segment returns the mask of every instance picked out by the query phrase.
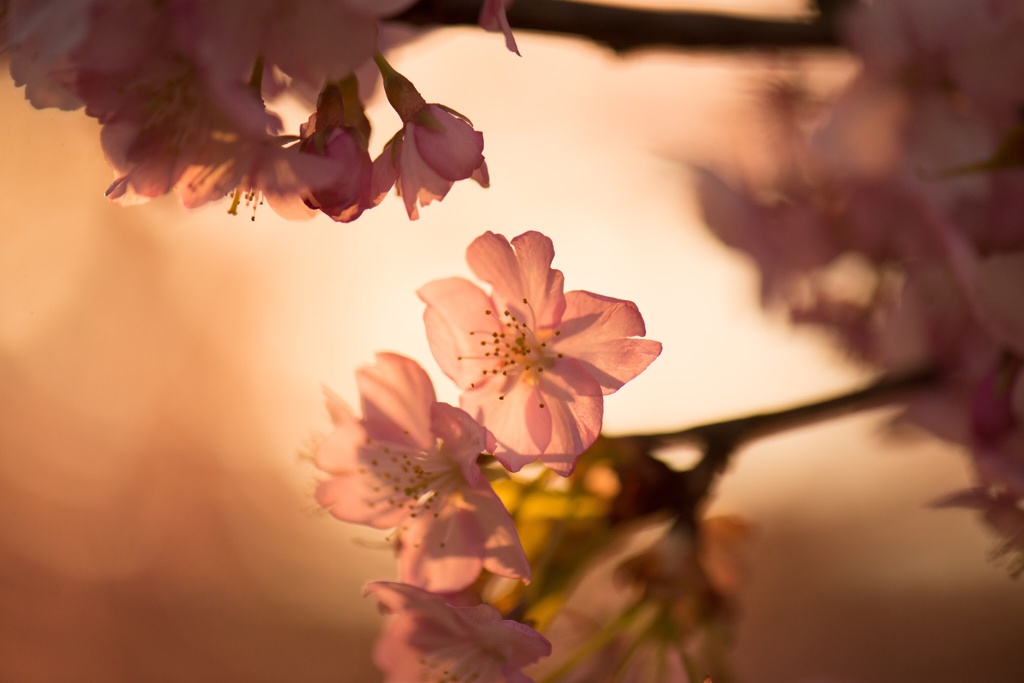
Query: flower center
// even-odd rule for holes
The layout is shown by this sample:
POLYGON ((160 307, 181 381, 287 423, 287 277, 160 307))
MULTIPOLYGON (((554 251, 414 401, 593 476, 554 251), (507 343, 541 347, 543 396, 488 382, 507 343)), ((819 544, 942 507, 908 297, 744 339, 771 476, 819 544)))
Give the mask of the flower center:
MULTIPOLYGON (((502 401, 517 381, 523 381, 535 387, 540 385, 545 370, 550 371, 564 355, 552 349, 554 339, 562 333, 557 329, 533 329, 526 321, 526 316, 521 317, 507 308, 500 313, 488 309, 483 312, 495 321, 491 330, 471 330, 468 335, 479 339, 481 355, 459 356, 457 360, 472 360, 480 363, 482 377, 487 378, 499 375, 507 379, 501 388, 498 399, 502 401)), ((529 299, 523 298, 523 304, 530 308, 529 299)), ((471 383, 470 387, 475 389, 476 383, 471 383)))
POLYGON ((371 507, 381 504, 389 507, 406 509, 411 519, 431 514, 436 518, 440 515, 435 509, 438 499, 444 499, 458 488, 460 470, 441 454, 444 446, 438 445, 439 453, 417 452, 410 453, 388 445, 374 444, 368 440, 367 445, 373 450, 363 458, 365 465, 358 470, 362 476, 372 470, 374 481, 370 487, 372 497, 367 503, 371 507), (444 458, 444 465, 440 462, 435 462, 440 458, 444 458))

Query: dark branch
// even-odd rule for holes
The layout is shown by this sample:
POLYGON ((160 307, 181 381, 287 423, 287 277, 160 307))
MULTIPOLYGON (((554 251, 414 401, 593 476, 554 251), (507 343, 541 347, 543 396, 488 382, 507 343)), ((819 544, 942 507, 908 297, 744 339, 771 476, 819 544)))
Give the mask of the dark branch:
POLYGON ((751 415, 733 419, 691 427, 680 431, 643 437, 663 441, 695 441, 703 443, 708 451, 731 450, 751 439, 809 424, 825 418, 879 406, 898 399, 910 391, 922 388, 937 381, 941 376, 935 369, 925 368, 903 374, 887 376, 862 389, 819 401, 781 410, 751 415))
POLYGON ((682 524, 696 532, 702 509, 717 478, 726 468, 737 449, 745 443, 756 438, 813 423, 825 419, 891 403, 905 397, 907 393, 927 387, 941 380, 940 372, 927 368, 903 374, 885 377, 866 387, 846 394, 786 409, 695 426, 675 432, 618 437, 610 440, 617 442, 622 453, 618 472, 623 487, 613 507, 612 520, 622 521, 660 512, 669 512, 682 524), (680 441, 694 442, 702 448, 702 457, 695 467, 685 471, 675 471, 652 456, 652 451, 661 445, 680 441))
MULTIPOLYGON (((582 37, 620 52, 653 47, 676 47, 691 50, 724 49, 752 49, 837 48, 840 43, 833 16, 807 21, 758 19, 700 12, 647 10, 581 3, 564 0, 515 0, 508 10, 509 21, 514 31, 532 31, 582 37)), ((480 9, 480 0, 421 0, 393 20, 419 26, 476 25, 480 9)))

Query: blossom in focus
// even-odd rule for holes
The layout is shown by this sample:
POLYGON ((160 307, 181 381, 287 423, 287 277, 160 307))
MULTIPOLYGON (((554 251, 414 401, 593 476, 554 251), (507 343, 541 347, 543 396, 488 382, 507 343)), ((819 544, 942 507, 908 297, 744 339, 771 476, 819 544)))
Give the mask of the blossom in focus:
POLYGON ((336 429, 317 447, 316 465, 331 477, 319 485, 316 499, 338 519, 383 529, 396 527, 400 580, 433 591, 451 593, 467 587, 484 569, 501 576, 528 579, 530 569, 511 518, 476 464, 479 453, 493 449, 493 438, 464 411, 436 401, 433 387, 426 373, 413 360, 396 354, 378 353, 376 363, 356 372, 364 416, 357 420, 339 398, 328 393, 328 406, 336 429))
POLYGON ((533 679, 520 672, 523 668, 550 654, 552 645, 542 636, 524 624, 503 618, 498 610, 487 604, 463 607, 450 605, 442 596, 400 583, 376 582, 367 585, 365 593, 378 599, 383 610, 392 615, 374 650, 374 661, 385 674, 387 683, 412 683, 416 681, 457 681, 465 683, 530 683, 533 679))
POLYGON ((418 208, 445 197, 456 181, 471 178, 483 187, 489 187, 489 177, 483 154, 483 134, 473 129, 468 119, 443 105, 426 103, 409 80, 399 74, 382 58, 377 58, 386 93, 390 102, 403 121, 403 127, 385 146, 373 165, 373 194, 377 202, 394 186, 403 199, 410 219, 418 219, 418 208))
POLYGON ((476 276, 492 286, 490 295, 468 280, 456 277, 431 282, 417 292, 427 306, 424 317, 430 349, 444 372, 463 389, 460 405, 495 434, 498 445, 495 456, 513 471, 538 458, 560 475, 569 476, 580 454, 593 443, 601 430, 604 397, 641 373, 661 352, 660 342, 634 338, 645 334, 644 322, 634 303, 582 291, 563 292, 563 273, 550 267, 555 253, 550 238, 532 230, 513 239, 511 243, 503 236, 487 231, 467 248, 467 262, 476 276))

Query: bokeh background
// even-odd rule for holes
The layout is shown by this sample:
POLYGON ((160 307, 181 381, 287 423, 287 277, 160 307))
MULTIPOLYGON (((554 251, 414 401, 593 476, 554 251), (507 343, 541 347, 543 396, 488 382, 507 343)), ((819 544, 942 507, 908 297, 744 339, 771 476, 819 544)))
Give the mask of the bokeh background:
MULTIPOLYGON (((7 77, 0 84, 0 578, 0 681, 5 683, 94 682, 344 683, 380 680, 368 655, 379 624, 375 606, 359 596, 366 580, 393 577, 393 562, 380 533, 344 525, 317 511, 311 495, 317 475, 303 455, 311 439, 328 428, 320 386, 356 399, 352 371, 380 349, 410 354, 428 368, 443 400, 457 400, 453 386, 431 364, 415 290, 430 279, 465 274, 464 247, 484 229, 514 235, 533 228, 552 236, 569 287, 635 300, 665 351, 649 371, 607 401, 606 429, 612 433, 668 429, 819 397, 869 379, 820 337, 797 331, 757 308, 757 277, 746 260, 715 243, 701 223, 690 186, 692 164, 737 159, 756 166, 762 137, 756 95, 766 82, 796 72, 824 93, 839 86, 853 68, 841 54, 727 55, 645 50, 621 58, 583 41, 519 33, 522 59, 504 52, 499 36, 452 28, 405 45, 391 59, 428 97, 466 113, 485 134, 492 189, 463 183, 411 224, 394 196, 352 225, 284 222, 263 206, 254 220, 226 215, 227 203, 187 212, 171 197, 126 210, 111 206, 101 195, 112 177, 99 148, 97 127, 80 113, 34 112, 7 77)), ((965 454, 919 435, 886 431, 892 413, 881 409, 764 440, 742 452, 720 486, 713 511, 744 515, 753 525, 735 661, 743 680, 758 683, 1018 681, 1024 677, 1024 590, 986 557, 996 541, 966 512, 928 510, 927 502, 970 481, 965 454)), ((377 149, 399 125, 384 103, 373 102, 377 149)), ((726 8, 772 14, 798 12, 795 2, 754 0, 726 8)))

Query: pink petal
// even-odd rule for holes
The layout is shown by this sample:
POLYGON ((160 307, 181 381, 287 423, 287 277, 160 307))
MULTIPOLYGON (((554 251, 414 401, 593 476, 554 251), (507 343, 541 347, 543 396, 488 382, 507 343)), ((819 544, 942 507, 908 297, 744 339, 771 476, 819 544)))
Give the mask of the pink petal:
POLYGON ((473 172, 470 178, 477 182, 481 187, 488 188, 490 185, 489 174, 486 162, 473 172))
POLYGON ((468 415, 465 411, 445 403, 434 403, 431 409, 431 430, 444 444, 444 450, 450 458, 460 463, 463 474, 468 481, 475 483, 480 474, 476 461, 479 455, 486 450, 493 438, 486 429, 468 415))
POLYGON ((348 421, 343 413, 334 413, 334 409, 342 407, 336 404, 333 408, 329 405, 328 409, 333 418, 335 414, 342 418, 342 422, 336 423, 338 427, 320 443, 316 450, 315 461, 318 468, 330 474, 352 471, 357 467, 356 455, 359 447, 365 443, 367 437, 362 427, 354 420, 348 421))
POLYGON ((509 310, 535 330, 556 325, 561 318, 566 305, 563 293, 563 276, 561 272, 550 267, 555 252, 550 239, 538 232, 530 231, 513 239, 511 245, 503 235, 487 232, 476 239, 467 249, 467 262, 475 275, 493 286, 492 298, 500 308, 509 310))
POLYGON ((376 364, 364 367, 357 371, 357 383, 362 399, 364 422, 370 437, 402 444, 409 444, 424 450, 432 449, 436 443, 436 437, 432 434, 430 409, 436 399, 433 386, 425 371, 412 359, 392 353, 377 353, 376 364))
POLYGON ((397 191, 403 197, 409 218, 415 221, 418 217, 417 205, 424 206, 435 200, 443 199, 454 183, 439 175, 420 155, 417 148, 414 125, 408 124, 406 128, 406 133, 398 162, 399 176, 396 182, 397 191))
POLYGON ((491 605, 481 604, 473 606, 458 608, 460 618, 475 630, 478 642, 492 652, 500 654, 504 662, 503 674, 505 683, 520 680, 533 681, 529 678, 521 679, 513 677, 514 669, 520 669, 552 653, 550 643, 533 629, 525 624, 515 621, 501 618, 491 605))
POLYGON ((561 332, 556 344, 557 351, 581 362, 600 384, 605 395, 612 393, 646 369, 661 352, 662 345, 655 341, 629 338, 644 335, 645 329, 642 317, 634 303, 581 291, 566 293, 566 310, 559 328, 561 332))
POLYGON ((325 396, 326 407, 333 424, 337 427, 350 424, 357 422, 355 415, 341 397, 325 385, 322 389, 325 396))
POLYGON ((428 340, 433 355, 443 371, 461 388, 465 389, 488 381, 482 371, 495 365, 491 359, 483 357, 480 343, 502 329, 496 317, 485 312, 495 310, 495 303, 478 287, 464 278, 447 278, 429 283, 416 292, 427 305, 424 317, 428 340))
POLYGON ((223 150, 213 154, 207 153, 203 159, 190 164, 181 174, 174 187, 186 208, 196 208, 208 202, 220 199, 237 188, 242 176, 238 169, 237 160, 233 158, 235 151, 222 144, 209 144, 208 148, 217 148, 223 150), (206 162, 213 157, 223 158, 220 162, 206 162))
POLYGON ((439 512, 439 517, 419 518, 403 525, 400 537, 401 545, 399 552, 399 581, 435 592, 448 593, 460 591, 468 586, 478 577, 483 565, 484 538, 474 511, 460 508, 454 504, 445 504, 439 512))
POLYGON ((386 144, 378 158, 373 161, 370 196, 372 205, 378 205, 395 184, 398 178, 398 160, 401 154, 402 138, 398 135, 386 144))
POLYGON ((341 80, 371 56, 376 48, 377 34, 377 22, 372 17, 355 13, 344 3, 335 2, 325 3, 287 3, 288 10, 273 16, 274 30, 265 32, 263 55, 289 75, 311 86, 320 87, 325 80, 341 80), (344 27, 344 38, 339 38, 339 27, 344 27))
POLYGON ((551 653, 550 643, 533 629, 521 623, 505 619, 492 605, 455 606, 447 603, 442 597, 415 587, 391 582, 374 582, 366 586, 364 594, 376 596, 384 610, 393 614, 374 653, 375 662, 387 673, 388 683, 408 683, 419 680, 436 680, 441 672, 434 668, 439 665, 445 666, 444 676, 451 680, 462 680, 466 677, 491 682, 532 680, 518 676, 518 670, 551 653))
POLYGON ((494 454, 504 466, 512 471, 518 471, 524 465, 536 459, 550 440, 551 425, 549 413, 538 407, 544 400, 537 388, 524 381, 511 378, 505 391, 497 391, 490 387, 468 390, 462 394, 460 405, 480 422, 487 425, 497 440, 497 447, 494 454))
POLYGON ((582 364, 570 358, 563 358, 544 375, 544 380, 538 386, 520 378, 511 378, 500 392, 491 387, 463 392, 461 406, 485 425, 494 433, 497 443, 494 455, 509 471, 516 471, 539 457, 552 469, 565 476, 572 471, 579 455, 595 441, 599 433, 603 416, 603 396, 601 386, 582 364))
POLYGON ((569 476, 575 467, 579 455, 593 444, 599 435, 603 418, 603 402, 602 387, 582 363, 566 357, 546 374, 543 386, 546 402, 546 410, 550 410, 552 427, 550 444, 540 458, 548 467, 563 476, 569 476))
POLYGON ((514 522, 504 505, 488 484, 463 491, 466 503, 474 512, 477 522, 486 535, 484 544, 483 567, 492 573, 504 577, 529 579, 531 574, 529 562, 521 545, 514 522))
POLYGON ((320 483, 315 493, 316 500, 335 517, 344 521, 364 524, 381 529, 390 528, 401 522, 407 515, 406 509, 389 503, 390 490, 381 487, 380 482, 363 461, 364 458, 385 458, 385 452, 375 449, 368 452, 361 444, 365 443, 365 433, 357 426, 353 429, 337 429, 322 443, 317 452, 317 466, 333 475, 330 479, 320 483))
MULTIPOLYGON (((385 673, 385 683, 392 683, 396 681, 415 681, 421 677, 423 666, 420 661, 422 651, 411 644, 417 634, 421 632, 422 622, 410 613, 400 613, 390 619, 374 646, 373 661, 380 670, 385 673)), ((375 592, 368 585, 366 593, 375 592)), ((381 606, 382 610, 386 609, 382 601, 381 606)), ((382 589, 381 594, 388 596, 382 589)))
POLYGON ((484 144, 482 133, 474 130, 470 124, 436 105, 432 104, 422 109, 416 116, 414 125, 407 127, 407 136, 415 140, 416 149, 423 160, 439 177, 452 182, 468 178, 484 163, 482 152, 484 144))
POLYGON ((484 0, 479 19, 479 25, 487 31, 502 32, 504 35, 507 49, 515 54, 520 55, 506 15, 506 8, 513 0, 484 0))

